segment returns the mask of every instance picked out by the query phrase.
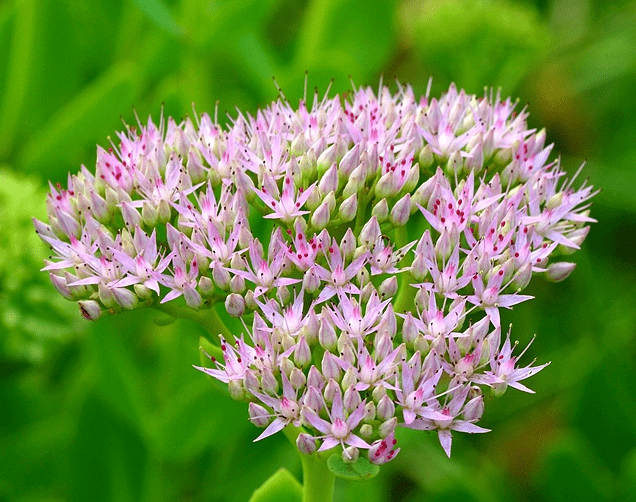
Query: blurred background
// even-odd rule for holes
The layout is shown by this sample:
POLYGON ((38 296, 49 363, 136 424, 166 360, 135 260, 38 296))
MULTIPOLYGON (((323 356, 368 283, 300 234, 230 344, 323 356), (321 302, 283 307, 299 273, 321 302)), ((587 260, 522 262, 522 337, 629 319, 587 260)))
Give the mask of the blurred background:
POLYGON ((348 90, 352 82, 377 88, 380 75, 391 86, 396 78, 423 94, 430 76, 436 96, 452 82, 472 93, 482 94, 484 86, 496 86, 529 106, 531 127, 545 127, 570 174, 588 159, 582 175, 604 191, 593 200, 592 216, 598 219, 581 251, 573 256, 579 267, 565 283, 550 284, 536 277, 529 289, 536 298, 505 314, 522 346, 538 334, 526 360, 553 363, 527 383, 538 392, 532 396, 509 390, 503 397, 488 402, 482 424, 493 431, 480 437, 455 434, 452 460, 446 458, 435 435, 400 429, 401 454, 374 479, 365 483, 337 482, 336 501, 509 501, 636 500, 636 5, 635 1, 575 0, 401 0, 6 0, 0 3, 0 501, 144 501, 244 501, 280 466, 301 477, 299 458, 282 436, 251 444, 259 431, 248 423, 245 405, 231 401, 197 371, 199 326, 183 321, 158 327, 152 312, 140 311, 90 323, 81 319, 75 305, 59 297, 40 268, 46 253, 32 230, 30 216, 43 218, 47 179, 65 184, 67 173, 95 163, 95 144, 108 145, 107 137, 134 120, 133 105, 142 119, 164 113, 177 117, 218 108, 220 118, 238 108, 252 113, 277 97, 273 74, 292 104, 302 95, 306 70, 310 89, 323 93, 334 78, 331 94, 348 90))

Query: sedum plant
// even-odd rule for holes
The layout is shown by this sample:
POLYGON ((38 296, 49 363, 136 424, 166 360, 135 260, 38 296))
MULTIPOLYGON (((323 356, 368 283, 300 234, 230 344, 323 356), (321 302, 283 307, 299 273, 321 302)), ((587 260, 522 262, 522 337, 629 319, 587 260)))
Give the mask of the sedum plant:
POLYGON ((398 85, 398 90, 359 88, 347 96, 304 98, 296 109, 283 97, 254 115, 238 112, 226 127, 205 113, 178 123, 170 119, 127 128, 108 149, 98 148, 95 173, 83 166, 78 174, 69 176, 67 187, 52 185, 47 201, 49 222, 34 221, 38 234, 54 253, 44 266, 58 292, 77 303, 86 319, 149 306, 174 316, 196 320, 208 328, 211 338, 201 342, 205 356, 196 368, 226 385, 232 398, 246 402, 250 421, 262 430, 257 441, 282 431, 300 451, 304 470, 302 490, 286 471, 279 472, 254 494, 254 499, 292 487, 303 501, 332 500, 334 475, 355 480, 370 477, 399 453, 395 429, 403 427, 436 432, 443 449, 450 457, 453 433, 488 433, 480 423, 486 392, 500 397, 508 387, 531 393, 524 381, 548 364, 523 363, 508 328, 502 327, 501 311, 533 298, 521 293, 536 273, 556 281, 567 278, 576 265, 556 258, 578 250, 589 230, 589 200, 595 193, 589 185, 576 186, 551 156, 545 130, 528 129, 526 108, 516 111, 516 103, 488 90, 483 96, 469 95, 452 85, 442 97, 415 96, 411 87, 398 85), (224 322, 229 316, 241 319, 242 331, 229 330, 224 322))

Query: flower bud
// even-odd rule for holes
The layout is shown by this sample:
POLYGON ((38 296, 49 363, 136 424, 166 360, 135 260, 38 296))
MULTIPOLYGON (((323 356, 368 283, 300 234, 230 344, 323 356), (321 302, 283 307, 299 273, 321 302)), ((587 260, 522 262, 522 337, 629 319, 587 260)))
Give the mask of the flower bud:
POLYGON ((361 403, 361 398, 359 392, 356 391, 353 386, 350 386, 344 391, 343 402, 344 407, 348 413, 352 413, 361 403))
POLYGON ((381 438, 385 438, 395 431, 398 421, 398 417, 394 417, 386 421, 381 424, 378 430, 378 433, 381 438))
POLYGON ((348 228, 340 243, 340 250, 344 261, 352 260, 356 249, 356 238, 351 229, 352 228, 348 228))
POLYGON ((357 194, 354 194, 345 199, 341 204, 339 210, 338 215, 344 222, 348 222, 353 220, 356 216, 357 212, 357 194))
POLYGON ((404 321, 402 327, 402 338, 403 342, 411 346, 415 340, 419 332, 416 325, 415 320, 411 312, 407 312, 404 318, 404 321))
POLYGON ((290 382, 296 391, 300 389, 305 387, 306 383, 306 378, 302 370, 296 367, 293 367, 290 372, 289 379, 290 382))
POLYGON ((338 184, 339 180, 338 175, 336 164, 334 163, 322 176, 318 185, 320 192, 324 194, 331 192, 336 192, 338 189, 338 184))
MULTIPOLYGON (((50 272, 49 275, 51 281, 56 290, 65 298, 69 300, 76 300, 82 297, 83 295, 77 296, 74 291, 72 291, 68 284, 69 281, 65 278, 50 272)), ((72 274, 68 273, 69 277, 72 274)))
POLYGON ((373 400, 377 403, 385 396, 387 395, 385 387, 382 385, 378 385, 373 389, 372 394, 373 400))
POLYGON ((113 294, 112 289, 108 287, 102 281, 98 285, 98 294, 100 302, 106 307, 109 308, 115 307, 117 304, 113 294))
POLYGON ((372 217, 362 228, 358 237, 358 242, 361 246, 365 246, 370 249, 374 245, 381 234, 380 226, 376 217, 372 215, 372 217))
POLYGON ((373 434, 373 428, 370 424, 366 423, 360 427, 359 435, 364 438, 370 438, 373 434))
POLYGON ((312 294, 318 290, 321 284, 321 282, 313 267, 303 274, 303 288, 306 293, 312 294))
POLYGON ((420 170, 418 166, 414 164, 409 170, 404 181, 404 183, 400 191, 400 193, 404 194, 412 192, 418 184, 420 175, 420 170))
POLYGON ((386 198, 383 198, 373 207, 372 212, 372 216, 375 216, 380 223, 385 221, 387 219, 389 212, 389 207, 386 198))
POLYGON ((561 191, 552 196, 546 201, 545 206, 546 209, 554 209, 561 205, 563 201, 564 193, 561 191))
POLYGON ((374 188, 374 192, 377 199, 380 199, 393 196, 396 192, 394 184, 394 175, 392 171, 388 171, 390 172, 384 174, 380 178, 376 183, 374 188))
POLYGON ((337 361, 333 355, 329 352, 325 352, 322 359, 322 373, 326 379, 340 380, 342 374, 341 369, 337 361))
POLYGON ((97 301, 91 300, 81 300, 77 302, 82 315, 85 319, 95 321, 101 316, 102 312, 101 307, 97 301))
POLYGON ((378 292, 383 299, 392 297, 396 294, 398 287, 398 283, 397 276, 393 275, 382 282, 378 288, 378 292))
POLYGON ((146 226, 151 227, 156 226, 157 222, 157 211, 148 201, 144 201, 142 206, 141 219, 146 226))
POLYGON ((299 451, 304 454, 309 455, 315 452, 317 448, 316 444, 316 440, 308 434, 304 433, 300 433, 296 440, 296 444, 299 451))
POLYGON ((189 307, 198 310, 202 306, 203 300, 200 294, 190 283, 186 283, 183 287, 183 296, 186 303, 189 307))
POLYGON ((229 288, 231 278, 228 270, 218 261, 214 261, 212 268, 212 277, 216 285, 222 290, 227 291, 229 288))
POLYGON ((331 322, 323 319, 323 323, 321 321, 318 335, 318 339, 320 344, 325 350, 329 351, 333 351, 336 349, 338 340, 336 335, 335 330, 331 322))
POLYGON ((341 178, 345 179, 349 177, 353 171, 358 165, 360 156, 359 157, 360 144, 356 143, 351 149, 346 152, 342 158, 338 167, 338 173, 341 178))
POLYGON ((477 143, 471 150, 466 160, 466 166, 467 170, 472 171, 477 174, 481 171, 483 167, 484 159, 482 147, 481 143, 477 143))
POLYGON ((432 166, 433 166, 434 160, 433 152, 429 144, 426 144, 419 154, 418 158, 419 164, 423 174, 427 174, 432 166))
POLYGON ((230 380, 228 383, 228 390, 231 398, 237 401, 241 401, 245 400, 247 396, 243 383, 239 380, 230 380))
POLYGON ((558 249, 560 253, 565 255, 569 255, 575 252, 583 243, 589 232, 590 228, 591 227, 588 226, 574 230, 566 235, 564 236, 569 239, 577 248, 575 248, 561 244, 559 244, 558 249))
POLYGON ((312 214, 310 220, 313 227, 319 230, 325 229, 330 220, 330 211, 329 202, 325 199, 317 208, 312 214))
POLYGON ((253 402, 249 402, 249 415, 251 423, 260 428, 264 428, 268 426, 271 420, 271 415, 264 407, 253 402))
POLYGON ((359 456, 359 452, 358 448, 353 446, 349 446, 344 449, 342 453, 342 459, 344 463, 354 463, 358 460, 359 456))
POLYGON ((429 343, 425 338, 423 334, 418 334, 413 344, 414 350, 419 351, 423 356, 427 354, 428 354, 430 347, 429 343))
POLYGON ((384 395, 378 403, 377 408, 377 418, 382 421, 386 421, 391 419, 395 413, 395 406, 393 402, 388 395, 384 395))
POLYGON ((391 216, 390 220, 392 224, 396 227, 400 227, 406 224, 408 220, 411 213, 411 197, 409 193, 407 193, 395 204, 391 211, 391 216))
POLYGON ((361 163, 359 166, 355 168, 349 177, 348 181, 343 190, 342 196, 346 198, 352 195, 357 193, 361 190, 365 183, 366 179, 366 175, 364 167, 361 163))
POLYGON ((262 377, 261 382, 263 391, 268 394, 275 395, 278 390, 279 386, 278 382, 276 378, 273 374, 268 368, 265 368, 261 370, 262 372, 262 377))
POLYGON ((518 290, 524 289, 529 283, 532 277, 532 268, 533 264, 530 262, 526 262, 523 266, 519 268, 515 274, 512 284, 513 287, 518 290))
POLYGON ((337 382, 332 378, 330 378, 325 387, 324 394, 324 398, 326 402, 330 404, 333 403, 335 395, 340 392, 340 388, 337 382))
POLYGON ((333 166, 337 159, 338 149, 339 148, 338 141, 337 141, 331 145, 327 148, 318 156, 317 163, 318 174, 324 176, 323 173, 331 166, 333 166))
POLYGON ((446 166, 446 172, 452 177, 458 176, 461 172, 463 168, 463 160, 459 151, 454 151, 449 157, 446 166))
POLYGON ((571 273, 576 267, 576 263, 564 262, 556 262, 548 265, 547 269, 546 276, 550 281, 555 282, 559 282, 565 280, 571 273))
POLYGON ((294 360, 295 364, 302 367, 306 367, 311 361, 312 356, 310 348, 304 336, 300 336, 293 353, 294 360))
POLYGON ((154 291, 147 287, 142 284, 134 284, 133 288, 135 293, 137 297, 143 300, 146 300, 152 297, 154 291))
POLYGON ((468 401, 464 407, 463 414, 464 420, 472 422, 479 420, 483 416, 484 407, 483 396, 478 396, 468 401))
POLYGON ((342 389, 347 389, 350 387, 354 386, 358 383, 358 379, 355 371, 353 367, 350 367, 345 373, 341 382, 342 389))
POLYGON ((243 277, 239 275, 236 275, 231 278, 230 282, 229 289, 232 293, 239 293, 239 294, 244 292, 246 288, 245 281, 243 277))
POLYGON ((231 293, 226 297, 225 302, 225 308, 228 314, 233 317, 240 317, 244 314, 245 310, 245 302, 244 298, 240 295, 236 293, 231 293))

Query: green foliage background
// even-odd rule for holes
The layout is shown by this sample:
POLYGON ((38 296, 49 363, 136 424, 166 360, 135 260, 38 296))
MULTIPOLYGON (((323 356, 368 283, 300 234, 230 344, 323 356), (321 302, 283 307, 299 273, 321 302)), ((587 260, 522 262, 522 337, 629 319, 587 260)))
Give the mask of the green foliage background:
POLYGON ((551 285, 537 278, 529 288, 536 300, 522 304, 504 318, 523 345, 538 334, 528 357, 553 363, 529 382, 537 394, 529 396, 510 390, 502 398, 488 402, 482 424, 494 431, 479 437, 456 434, 451 461, 445 457, 435 435, 400 429, 401 454, 370 482, 336 484, 336 501, 509 501, 636 500, 636 132, 636 5, 635 1, 573 0, 387 0, 10 0, 0 4, 0 501, 145 501, 243 501, 281 466, 301 477, 299 458, 282 437, 251 443, 258 430, 248 423, 245 405, 231 401, 197 371, 199 327, 184 321, 161 327, 153 324, 153 312, 134 312, 90 323, 81 321, 74 305, 61 299, 39 269, 46 254, 32 234, 29 216, 43 215, 46 180, 65 183, 67 172, 95 162, 95 143, 107 144, 107 136, 134 119, 133 104, 141 118, 161 113, 181 117, 195 110, 233 114, 234 107, 253 112, 276 97, 273 74, 292 103, 302 95, 306 70, 310 87, 323 92, 333 77, 332 93, 346 91, 351 83, 376 87, 381 73, 390 85, 395 77, 423 93, 430 75, 437 95, 453 81, 470 92, 481 93, 484 86, 495 86, 529 104, 531 126, 546 128, 571 173, 587 158, 584 175, 604 191, 594 200, 593 214, 598 220, 582 250, 573 257, 579 267, 565 283, 551 285))

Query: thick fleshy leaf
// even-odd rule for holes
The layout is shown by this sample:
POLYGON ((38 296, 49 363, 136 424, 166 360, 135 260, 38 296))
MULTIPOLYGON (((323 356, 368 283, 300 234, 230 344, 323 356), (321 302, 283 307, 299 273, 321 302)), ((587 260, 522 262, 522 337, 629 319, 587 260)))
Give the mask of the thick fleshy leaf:
POLYGON ((334 454, 328 459, 327 463, 329 470, 335 475, 340 478, 350 480, 365 480, 373 478, 379 473, 380 469, 378 465, 371 464, 366 458, 360 457, 355 463, 345 463, 342 458, 342 454, 334 454))
POLYGON ((302 486, 298 481, 288 470, 281 468, 272 475, 262 486, 255 490, 248 502, 302 502, 302 486))

